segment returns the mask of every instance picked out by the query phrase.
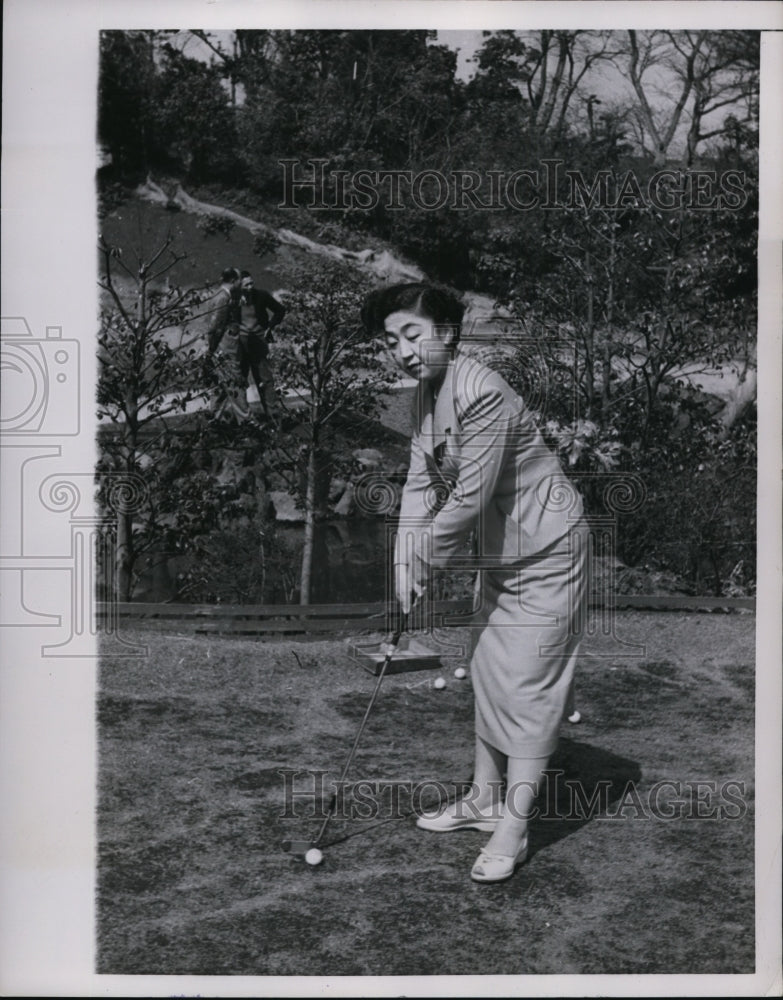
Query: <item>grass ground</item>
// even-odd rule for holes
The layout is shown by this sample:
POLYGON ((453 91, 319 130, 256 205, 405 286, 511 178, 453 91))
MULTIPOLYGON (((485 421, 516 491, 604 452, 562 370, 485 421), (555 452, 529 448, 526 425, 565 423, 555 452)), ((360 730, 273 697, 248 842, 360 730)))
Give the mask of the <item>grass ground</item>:
MULTIPOLYGON (((254 238, 247 230, 237 225, 228 236, 220 233, 205 233, 199 229, 197 216, 183 211, 170 211, 160 205, 129 196, 127 201, 115 207, 101 220, 100 228, 108 243, 122 248, 124 262, 133 270, 138 259, 147 259, 169 238, 173 239, 172 248, 179 254, 187 253, 187 257, 172 267, 168 274, 172 283, 186 287, 198 287, 219 283, 222 270, 231 265, 251 271, 259 286, 272 291, 280 286, 276 269, 282 261, 299 258, 296 249, 281 247, 277 253, 259 257, 253 250, 254 238)), ((118 277, 122 278, 122 272, 117 270, 118 277)))
MULTIPOLYGON (((487 835, 469 830, 443 837, 416 830, 413 803, 403 787, 396 819, 383 795, 375 819, 336 818, 326 834, 323 865, 312 869, 282 849, 284 839, 314 836, 319 822, 304 815, 309 802, 297 799, 298 817, 285 818, 284 771, 297 770, 296 790, 307 790, 306 769, 324 770, 327 783, 339 774, 373 687, 373 678, 347 656, 346 638, 258 641, 152 633, 128 635, 150 646, 147 658, 108 659, 102 664, 99 709, 99 972, 120 974, 369 975, 489 974, 750 973, 754 965, 753 754, 754 616, 626 612, 617 615, 617 637, 644 646, 642 657, 628 658, 612 636, 588 638, 578 688, 582 724, 564 727, 560 748, 551 763, 553 792, 531 829, 532 856, 510 881, 489 887, 471 883, 468 870, 487 835), (588 795, 603 789, 603 808, 582 815, 568 803, 576 784, 588 795)), ((473 704, 470 680, 453 679, 456 657, 445 666, 446 689, 434 690, 432 671, 388 676, 348 777, 415 784, 431 778, 450 787, 471 778, 473 704)))

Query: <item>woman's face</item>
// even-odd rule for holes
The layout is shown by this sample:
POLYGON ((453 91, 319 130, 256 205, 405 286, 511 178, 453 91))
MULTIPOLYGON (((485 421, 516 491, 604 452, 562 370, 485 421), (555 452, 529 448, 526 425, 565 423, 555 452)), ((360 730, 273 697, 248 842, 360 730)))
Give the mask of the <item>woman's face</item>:
POLYGON ((386 345, 391 352, 398 366, 408 375, 420 381, 437 381, 442 377, 446 367, 452 358, 452 352, 449 342, 450 338, 436 331, 431 319, 413 311, 402 310, 389 314, 385 319, 384 324, 386 345))

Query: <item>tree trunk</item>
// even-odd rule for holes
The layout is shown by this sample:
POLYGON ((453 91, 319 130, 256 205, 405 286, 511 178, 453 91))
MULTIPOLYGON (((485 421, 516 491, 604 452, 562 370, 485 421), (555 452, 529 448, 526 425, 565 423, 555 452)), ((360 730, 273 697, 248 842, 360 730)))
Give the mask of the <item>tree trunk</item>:
POLYGON ((570 42, 566 33, 560 32, 558 38, 558 58, 555 71, 550 84, 548 93, 543 100, 537 119, 538 128, 541 134, 545 133, 550 124, 561 85, 568 55, 570 42))
POLYGON ((316 446, 312 442, 308 455, 306 475, 304 542, 302 556, 300 588, 300 604, 309 606, 310 600, 316 512, 316 446))
POLYGON ((606 329, 603 347, 602 385, 601 414, 603 427, 608 426, 610 417, 611 369, 612 356, 611 351, 611 342, 613 323, 614 299, 614 287, 616 267, 616 230, 613 218, 612 222, 610 242, 610 254, 608 266, 608 274, 606 312, 606 329))
POLYGON ((586 376, 587 414, 588 418, 592 418, 594 391, 594 370, 595 327, 594 314, 594 277, 592 267, 592 259, 589 249, 585 253, 585 265, 587 285, 587 337, 586 376))
MULTIPOLYGON (((118 601, 124 603, 130 602, 132 592, 133 572, 136 555, 133 544, 133 510, 120 508, 117 511, 117 543, 115 559, 115 586, 118 601)), ((138 404, 135 394, 135 386, 129 385, 126 391, 126 423, 124 435, 124 459, 125 473, 128 477, 128 483, 132 484, 135 472, 138 449, 138 404)))
POLYGON ((117 600, 122 603, 126 603, 131 600, 133 563, 132 528, 133 515, 129 512, 119 512, 117 516, 116 578, 115 583, 117 600))

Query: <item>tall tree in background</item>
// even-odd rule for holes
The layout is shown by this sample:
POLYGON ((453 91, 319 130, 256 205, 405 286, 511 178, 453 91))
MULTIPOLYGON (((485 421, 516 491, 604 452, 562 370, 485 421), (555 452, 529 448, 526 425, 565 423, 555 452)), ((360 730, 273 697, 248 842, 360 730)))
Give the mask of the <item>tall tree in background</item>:
POLYGON ((723 115, 705 130, 705 119, 722 109, 732 107, 739 111, 731 117, 747 125, 757 118, 759 38, 757 32, 660 31, 640 32, 631 29, 627 32, 629 45, 625 65, 637 98, 636 114, 640 125, 640 139, 644 148, 649 147, 657 167, 665 164, 680 127, 690 121, 681 159, 689 167, 695 162, 699 144, 724 132, 727 115, 723 115), (668 78, 676 80, 671 97, 663 101, 660 96, 660 70, 668 71, 668 78))
POLYGON ((342 265, 325 262, 289 274, 292 292, 287 301, 286 334, 275 357, 280 387, 291 400, 299 401, 292 418, 293 424, 277 456, 276 466, 280 470, 287 468, 289 481, 304 513, 305 526, 300 579, 300 603, 310 604, 316 522, 321 514, 333 463, 332 449, 335 429, 340 426, 359 443, 363 430, 378 413, 382 391, 392 380, 387 367, 379 360, 377 344, 369 343, 359 321, 361 304, 371 285, 354 271, 342 265))
POLYGON ((148 170, 154 158, 154 107, 157 77, 155 53, 157 41, 154 31, 106 31, 100 33, 100 67, 98 101, 98 137, 111 155, 117 173, 132 175, 148 170))
POLYGON ((112 157, 115 176, 133 181, 156 169, 175 172, 198 183, 211 179, 241 183, 234 117, 229 94, 223 80, 224 69, 184 55, 173 42, 174 31, 106 31, 100 35, 100 76, 98 110, 98 137, 112 157))
POLYGON ((735 145, 742 136, 740 148, 758 144, 758 108, 760 36, 758 31, 727 31, 710 34, 706 40, 703 63, 694 77, 694 98, 691 110, 691 123, 688 133, 686 163, 691 166, 695 161, 701 144, 717 137, 731 139, 735 145), (732 108, 732 113, 724 117, 711 119, 711 125, 706 122, 723 108, 732 108))
POLYGON ((221 68, 209 65, 199 60, 185 56, 170 44, 164 44, 161 49, 157 89, 158 98, 152 117, 157 133, 159 147, 169 162, 175 165, 185 178, 199 183, 206 180, 229 181, 238 185, 244 180, 237 155, 237 144, 234 113, 228 91, 223 85, 221 68))

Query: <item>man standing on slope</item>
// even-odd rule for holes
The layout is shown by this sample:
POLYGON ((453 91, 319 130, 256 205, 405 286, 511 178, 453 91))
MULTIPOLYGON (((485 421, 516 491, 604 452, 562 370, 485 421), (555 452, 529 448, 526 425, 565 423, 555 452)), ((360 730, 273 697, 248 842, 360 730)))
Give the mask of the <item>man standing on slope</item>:
POLYGON ((268 292, 255 286, 253 277, 244 269, 241 273, 241 285, 239 303, 239 326, 240 350, 245 381, 249 372, 258 393, 265 416, 271 420, 274 416, 276 399, 273 374, 269 362, 269 345, 274 339, 271 332, 282 320, 285 314, 285 307, 268 292))
MULTIPOLYGON (((246 395, 247 383, 247 370, 244 366, 242 346, 240 342, 238 314, 241 277, 239 270, 231 266, 222 272, 221 285, 209 303, 209 323, 207 331, 207 353, 213 358, 223 344, 220 354, 225 358, 225 368, 222 381, 227 403, 238 418, 245 418, 249 413, 246 395)), ((216 412, 221 413, 224 407, 221 403, 216 412)))

